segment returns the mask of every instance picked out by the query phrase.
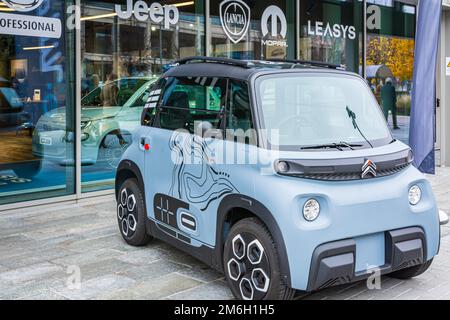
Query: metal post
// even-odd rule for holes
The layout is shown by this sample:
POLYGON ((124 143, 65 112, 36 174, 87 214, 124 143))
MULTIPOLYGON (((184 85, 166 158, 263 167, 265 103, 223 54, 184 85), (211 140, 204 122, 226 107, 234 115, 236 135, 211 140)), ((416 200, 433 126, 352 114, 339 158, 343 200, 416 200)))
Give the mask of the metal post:
POLYGON ((366 71, 367 49, 367 0, 363 0, 363 39, 362 44, 363 42, 362 55, 362 77, 366 79, 367 75, 366 71))
MULTIPOLYGON (((79 25, 78 21, 77 21, 75 31, 75 81, 75 91, 76 89, 75 98, 75 164, 75 170, 76 174, 75 185, 76 195, 77 199, 80 199, 82 194, 81 181, 81 114, 81 69, 82 71, 81 62, 81 21, 79 25)), ((81 5, 80 0, 76 0, 75 3, 78 9, 81 13, 81 5)), ((79 17, 75 17, 78 19, 79 17)))
POLYGON ((206 56, 210 56, 211 54, 211 44, 212 40, 211 35, 210 16, 210 0, 205 0, 205 36, 206 42, 205 40, 206 50, 206 56))

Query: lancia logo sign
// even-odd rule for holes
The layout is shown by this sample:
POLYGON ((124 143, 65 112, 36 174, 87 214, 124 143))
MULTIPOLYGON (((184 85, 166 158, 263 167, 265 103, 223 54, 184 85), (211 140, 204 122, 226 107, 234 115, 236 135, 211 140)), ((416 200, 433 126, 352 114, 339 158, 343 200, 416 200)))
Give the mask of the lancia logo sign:
POLYGON ((220 18, 223 30, 227 36, 232 42, 236 44, 240 42, 246 35, 248 31, 250 25, 251 11, 247 4, 240 0, 223 0, 220 5, 220 18))
POLYGON ((377 176, 377 167, 375 163, 370 159, 366 161, 362 168, 362 174, 361 178, 363 179, 371 177, 373 178, 377 176))
POLYGON ((42 4, 43 0, 2 0, 2 2, 6 4, 9 7, 15 10, 22 12, 26 12, 34 10, 42 4))

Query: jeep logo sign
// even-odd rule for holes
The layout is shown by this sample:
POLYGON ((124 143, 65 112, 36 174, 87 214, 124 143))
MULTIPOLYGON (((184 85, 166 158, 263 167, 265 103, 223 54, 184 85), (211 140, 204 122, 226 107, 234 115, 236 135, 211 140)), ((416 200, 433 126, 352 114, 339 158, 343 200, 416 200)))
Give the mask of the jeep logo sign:
POLYGON ((20 12, 26 12, 34 10, 42 4, 43 0, 2 0, 2 2, 6 4, 10 8, 20 12))
POLYGON ((223 30, 227 36, 232 42, 236 44, 240 42, 246 35, 248 31, 250 24, 250 17, 251 11, 247 4, 240 0, 225 0, 220 3, 220 18, 223 30))
POLYGON ((124 12, 121 5, 115 5, 115 10, 119 18, 124 19, 129 19, 134 14, 135 18, 139 21, 145 22, 149 20, 156 24, 163 24, 164 29, 169 29, 171 25, 177 24, 179 20, 179 12, 178 8, 172 5, 167 5, 163 6, 159 3, 155 2, 149 5, 143 1, 136 1, 133 7, 133 0, 127 0, 126 8, 124 12))

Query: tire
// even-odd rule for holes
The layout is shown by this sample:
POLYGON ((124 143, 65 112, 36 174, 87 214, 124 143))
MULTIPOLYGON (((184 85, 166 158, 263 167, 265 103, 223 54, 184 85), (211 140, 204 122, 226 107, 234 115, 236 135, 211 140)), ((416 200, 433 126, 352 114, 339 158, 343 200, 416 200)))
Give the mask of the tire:
POLYGON ((402 280, 406 280, 411 279, 420 275, 426 272, 430 267, 432 265, 433 259, 423 264, 408 268, 397 271, 390 274, 387 276, 394 278, 402 280))
POLYGON ((246 300, 289 300, 293 298, 295 290, 288 287, 284 281, 280 272, 280 263, 277 245, 274 241, 267 227, 257 218, 249 218, 237 222, 231 229, 227 237, 224 248, 223 259, 224 271, 227 282, 235 298, 246 300))
POLYGON ((109 168, 113 169, 117 169, 123 154, 130 145, 132 138, 130 134, 123 134, 119 133, 111 133, 105 136, 105 137, 100 145, 98 153, 98 162, 106 164, 109 168))
POLYGON ((32 161, 25 163, 27 164, 22 164, 13 169, 14 173, 20 178, 23 178, 30 179, 34 177, 40 173, 42 168, 42 160, 34 160, 36 161, 32 161))
POLYGON ((153 238, 146 232, 146 219, 147 219, 144 199, 142 192, 139 187, 136 179, 132 178, 125 181, 120 187, 117 206, 117 216, 119 229, 123 238, 129 245, 136 246, 146 246, 153 238))

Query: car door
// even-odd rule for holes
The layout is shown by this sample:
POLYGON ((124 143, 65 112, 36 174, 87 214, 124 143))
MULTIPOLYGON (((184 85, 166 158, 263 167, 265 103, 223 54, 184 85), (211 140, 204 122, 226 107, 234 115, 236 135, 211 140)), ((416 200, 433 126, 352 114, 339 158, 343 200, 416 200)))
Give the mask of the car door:
POLYGON ((196 78, 174 78, 166 79, 156 119, 155 127, 151 134, 152 146, 147 158, 146 166, 148 174, 146 183, 150 183, 152 190, 152 199, 148 199, 148 204, 153 203, 153 218, 160 230, 181 241, 194 246, 199 246, 203 244, 214 245, 215 239, 216 205, 221 195, 234 192, 233 186, 228 182, 225 174, 216 170, 214 163, 214 157, 223 145, 223 141, 220 137, 223 128, 224 112, 227 90, 227 80, 223 79, 202 77, 196 78), (205 131, 211 135, 205 138, 201 135, 205 131), (214 92, 216 98, 212 101, 210 91, 214 92), (217 108, 217 101, 221 102, 217 108))

